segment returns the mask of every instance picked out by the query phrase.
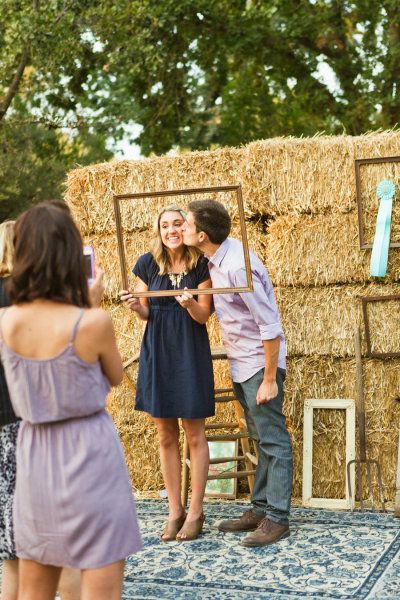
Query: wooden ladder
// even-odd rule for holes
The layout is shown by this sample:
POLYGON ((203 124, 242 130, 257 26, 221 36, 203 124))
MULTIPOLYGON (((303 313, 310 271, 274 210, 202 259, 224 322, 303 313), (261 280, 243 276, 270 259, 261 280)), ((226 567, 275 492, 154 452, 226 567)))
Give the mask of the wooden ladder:
MULTIPOLYGON (((240 450, 237 456, 211 459, 209 464, 221 464, 225 462, 235 462, 244 461, 246 469, 241 471, 237 470, 232 472, 209 476, 207 480, 220 479, 238 479, 247 477, 250 490, 252 493, 254 485, 255 466, 258 461, 258 451, 256 442, 249 439, 244 413, 239 401, 235 397, 233 388, 221 388, 215 390, 215 403, 221 403, 234 402, 236 421, 230 422, 206 423, 206 441, 222 441, 239 440, 240 450), (224 433, 212 434, 216 430, 224 430, 224 433), (253 442, 254 451, 252 453, 249 445, 253 442)), ((190 472, 190 460, 188 443, 184 434, 181 495, 183 506, 187 506, 190 472)), ((139 360, 139 352, 123 363, 125 381, 133 392, 137 389, 128 371, 129 367, 139 360)), ((212 353, 212 360, 227 359, 224 348, 213 348, 212 353)))
MULTIPOLYGON (((208 476, 207 480, 224 479, 234 479, 247 478, 251 493, 253 491, 255 470, 254 466, 258 461, 258 450, 254 441, 254 454, 250 449, 250 440, 245 421, 243 410, 239 402, 235 397, 233 388, 221 388, 215 390, 215 403, 222 403, 233 402, 236 419, 234 422, 228 422, 206 423, 206 437, 207 441, 239 441, 240 449, 238 455, 227 457, 222 457, 210 459, 210 464, 221 464, 227 462, 236 462, 243 461, 245 464, 245 470, 239 470, 208 476), (212 434, 216 430, 224 430, 224 433, 212 434)), ((188 499, 189 482, 190 472, 190 461, 189 448, 186 436, 184 434, 181 497, 183 506, 186 507, 188 499)))

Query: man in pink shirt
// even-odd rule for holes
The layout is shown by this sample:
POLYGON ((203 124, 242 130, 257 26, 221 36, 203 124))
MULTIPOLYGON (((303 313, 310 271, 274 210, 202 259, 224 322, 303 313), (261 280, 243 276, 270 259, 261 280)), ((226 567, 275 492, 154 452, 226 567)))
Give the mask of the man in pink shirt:
MULTIPOLYGON (((235 392, 244 410, 250 436, 258 442, 259 456, 252 499, 252 507, 239 518, 220 522, 219 529, 224 532, 250 531, 240 544, 249 547, 271 544, 290 535, 288 518, 290 509, 293 463, 290 438, 282 411, 284 393, 283 384, 285 377, 285 340, 271 282, 264 266, 255 254, 249 253, 254 292, 214 295, 214 304, 222 336, 229 360, 235 392)), ((229 237, 231 223, 230 216, 223 205, 213 200, 202 200, 190 202, 186 222, 183 226, 185 244, 198 247, 206 255, 213 287, 246 287, 247 283, 242 243, 229 237)), ((186 293, 188 305, 191 299, 186 293)))

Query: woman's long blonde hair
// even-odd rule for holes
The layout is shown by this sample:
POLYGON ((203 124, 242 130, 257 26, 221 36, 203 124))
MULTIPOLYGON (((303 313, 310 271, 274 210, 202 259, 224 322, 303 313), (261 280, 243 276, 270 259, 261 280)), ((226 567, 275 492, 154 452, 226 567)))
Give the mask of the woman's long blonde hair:
MULTIPOLYGON (((159 268, 159 274, 164 275, 168 273, 171 266, 169 254, 167 249, 162 242, 160 232, 160 221, 163 214, 167 212, 177 212, 186 220, 186 213, 181 208, 174 205, 168 205, 160 210, 153 224, 153 236, 150 245, 150 251, 159 268)), ((184 245, 184 258, 187 272, 191 270, 197 265, 199 259, 202 254, 197 248, 184 245)))
POLYGON ((14 249, 13 238, 14 240, 14 227, 15 221, 6 221, 0 224, 0 277, 5 277, 10 275, 12 270, 14 249))

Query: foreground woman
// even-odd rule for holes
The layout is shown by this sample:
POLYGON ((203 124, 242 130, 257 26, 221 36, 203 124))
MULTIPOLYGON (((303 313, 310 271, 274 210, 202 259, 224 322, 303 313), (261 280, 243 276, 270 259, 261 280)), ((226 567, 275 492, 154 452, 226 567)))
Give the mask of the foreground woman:
POLYGON ((182 289, 182 294, 176 297, 134 298, 134 292, 127 290, 121 291, 121 299, 147 323, 140 353, 136 404, 135 409, 147 412, 153 417, 159 435, 161 467, 169 501, 169 518, 161 537, 165 541, 184 541, 196 539, 204 526, 203 501, 209 462, 208 446, 205 435, 205 418, 215 414, 212 361, 208 337, 205 324, 211 312, 211 295, 199 295, 197 300, 183 290, 211 287, 207 263, 198 251, 184 245, 181 228, 185 219, 184 211, 174 206, 168 206, 161 210, 156 220, 151 251, 140 257, 132 271, 139 278, 135 291, 182 289), (190 451, 192 495, 187 516, 181 502, 181 465, 178 417, 182 420, 190 451))
MULTIPOLYGON (((17 600, 18 594, 18 561, 15 548, 13 526, 13 503, 16 475, 16 449, 17 437, 20 421, 16 416, 11 404, 3 367, 0 361, 0 559, 2 563, 1 591, 0 596, 2 600, 17 600)), ((0 226, 0 308, 10 305, 5 289, 5 284, 12 271, 13 253, 14 221, 5 221, 0 226)), ((58 588, 62 600, 80 600, 80 572, 73 569, 63 569, 58 588)), ((65 206, 59 202, 58 207, 65 206)))
POLYGON ((62 566, 82 569, 81 596, 83 600, 118 600, 121 596, 124 558, 142 548, 128 476, 120 444, 112 420, 105 411, 105 399, 111 385, 117 385, 122 379, 122 364, 116 345, 111 319, 100 309, 90 308, 80 235, 70 216, 54 206, 41 204, 23 213, 16 222, 14 264, 8 287, 12 307, 1 312, 1 354, 14 411, 22 418, 17 446, 17 475, 14 506, 16 550, 20 560, 19 600, 53 600, 62 566))

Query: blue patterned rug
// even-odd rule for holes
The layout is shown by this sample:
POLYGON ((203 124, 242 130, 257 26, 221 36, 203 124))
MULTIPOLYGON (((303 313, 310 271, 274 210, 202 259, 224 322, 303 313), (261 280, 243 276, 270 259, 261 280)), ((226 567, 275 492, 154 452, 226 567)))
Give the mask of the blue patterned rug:
POLYGON ((210 503, 205 506, 206 522, 201 538, 193 542, 181 543, 162 543, 159 537, 167 510, 165 501, 145 500, 137 503, 145 547, 143 552, 127 560, 123 600, 160 600, 284 600, 288 597, 292 600, 400 600, 400 521, 390 514, 338 512, 323 510, 295 508, 292 512, 290 537, 268 547, 247 549, 237 544, 242 534, 221 534, 214 526, 219 519, 240 515, 247 506, 242 503, 210 503))

